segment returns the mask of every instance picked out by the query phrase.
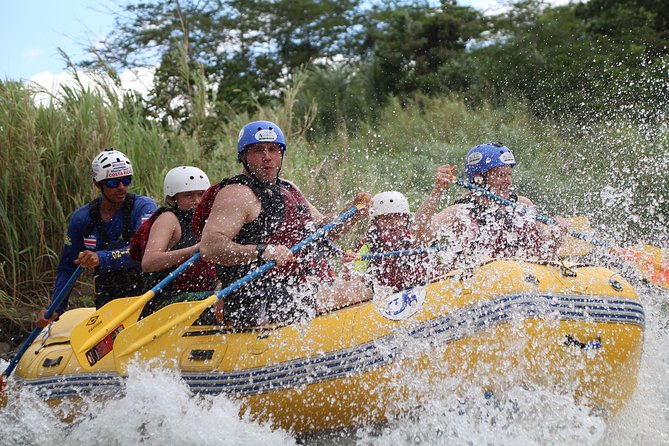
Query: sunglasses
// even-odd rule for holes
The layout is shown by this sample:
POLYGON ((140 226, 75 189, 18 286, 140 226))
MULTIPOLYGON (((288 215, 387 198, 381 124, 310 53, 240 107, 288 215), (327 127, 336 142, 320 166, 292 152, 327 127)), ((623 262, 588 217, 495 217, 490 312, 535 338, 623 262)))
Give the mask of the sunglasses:
POLYGON ((126 187, 130 185, 132 181, 132 177, 130 176, 126 176, 126 177, 107 179, 101 181, 102 184, 108 188, 112 189, 116 188, 121 184, 122 184, 126 187))

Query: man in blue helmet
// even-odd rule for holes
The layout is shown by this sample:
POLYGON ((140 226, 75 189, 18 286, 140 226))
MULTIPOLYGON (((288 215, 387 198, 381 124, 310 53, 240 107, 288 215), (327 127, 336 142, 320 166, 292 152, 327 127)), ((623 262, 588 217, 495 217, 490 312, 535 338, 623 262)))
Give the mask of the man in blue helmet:
MULTIPOLYGON (((93 182, 101 195, 75 211, 68 224, 66 240, 61 253, 53 296, 57 296, 78 265, 84 268, 94 270, 94 281, 95 303, 97 308, 116 298, 136 295, 141 293, 143 285, 140 264, 129 257, 129 245, 134 233, 144 220, 148 219, 157 208, 155 202, 150 198, 128 192, 134 173, 131 162, 125 154, 112 148, 101 151, 93 160, 91 165, 93 182)), ((67 309, 68 298, 57 308, 50 321, 44 318, 45 309, 41 310, 35 322, 38 327, 44 327, 55 319, 67 309)))
MULTIPOLYGON (((226 179, 206 192, 194 216, 193 223, 194 230, 201 233, 200 249, 203 259, 216 263, 218 276, 224 288, 267 261, 276 261, 276 267, 226 298, 222 303, 225 322, 238 326, 252 326, 267 323, 289 322, 321 307, 314 292, 314 284, 330 283, 333 275, 322 257, 322 247, 314 249, 305 248, 295 256, 289 249, 316 230, 318 225, 325 223, 323 215, 308 201, 294 184, 279 177, 286 146, 284 135, 277 125, 268 121, 254 121, 243 127, 238 138, 238 161, 243 165, 243 172, 238 176, 226 179)), ((356 197, 356 202, 368 203, 371 199, 370 194, 362 193, 356 197)), ((339 235, 348 228, 359 218, 359 214, 341 227, 339 235)))
POLYGON ((568 229, 568 223, 559 217, 557 227, 548 227, 537 222, 532 215, 533 204, 530 199, 516 194, 512 188, 512 175, 516 162, 513 152, 501 143, 491 143, 476 146, 469 150, 465 158, 465 169, 469 182, 486 189, 498 196, 521 205, 531 211, 522 213, 509 206, 503 206, 480 194, 470 193, 460 198, 432 219, 430 229, 434 238, 446 238, 451 248, 452 266, 457 267, 473 264, 491 258, 550 258, 556 254, 568 229))

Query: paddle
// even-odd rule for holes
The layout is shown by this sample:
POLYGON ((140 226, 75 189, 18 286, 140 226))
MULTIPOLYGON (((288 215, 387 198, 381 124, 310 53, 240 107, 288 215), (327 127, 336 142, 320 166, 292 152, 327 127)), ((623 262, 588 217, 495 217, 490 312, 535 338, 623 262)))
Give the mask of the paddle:
MULTIPOLYGON (((641 271, 642 275, 647 279, 660 286, 669 289, 669 260, 662 258, 660 249, 658 248, 646 245, 641 250, 630 248, 623 248, 617 247, 605 241, 599 240, 576 231, 571 230, 569 235, 573 237, 587 242, 595 246, 607 248, 612 252, 621 255, 626 259, 635 262, 641 271), (649 253, 651 250, 653 254, 649 253)), ((527 208, 515 202, 505 199, 494 194, 488 190, 464 181, 459 178, 455 178, 454 182, 462 187, 481 194, 502 205, 511 207, 522 213, 526 212, 527 208)), ((536 220, 548 225, 552 225, 556 224, 556 220, 535 213, 534 217, 536 220)))
POLYGON ((360 254, 356 255, 356 260, 363 260, 363 261, 376 259, 386 257, 391 257, 408 256, 415 255, 423 253, 430 251, 441 251, 448 250, 448 246, 431 246, 429 247, 419 248, 403 250, 393 251, 389 251, 374 253, 360 254))
MULTIPOLYGON (((44 329, 37 327, 35 327, 26 341, 24 342, 3 373, 0 377, 0 392, 4 392, 6 385, 6 378, 8 378, 16 366, 23 355, 34 341, 44 329)), ((59 293, 47 309, 43 317, 48 320, 53 314, 55 310, 69 294, 75 283, 81 274, 83 270, 81 266, 78 266, 72 274, 59 293)))
POLYGON ((71 336, 71 344, 73 351, 79 362, 84 368, 89 370, 101 359, 111 351, 116 335, 125 328, 135 323, 138 319, 146 303, 162 290, 182 272, 200 259, 200 253, 196 252, 193 256, 174 270, 168 276, 142 295, 133 297, 119 298, 112 300, 99 309, 86 319, 73 328, 71 336))
POLYGON ((628 248, 611 248, 618 254, 627 260, 636 263, 643 277, 648 280, 664 288, 669 289, 669 259, 663 258, 663 253, 661 249, 657 247, 648 245, 644 245, 638 249, 628 248))
MULTIPOLYGON (((159 357, 161 350, 166 343, 176 342, 185 330, 189 326, 199 317, 202 312, 243 285, 253 280, 277 265, 275 261, 269 261, 206 299, 198 301, 182 302, 172 304, 145 318, 121 332, 116 339, 114 346, 114 357, 118 368, 123 370, 125 363, 129 360, 129 356, 136 353, 139 357, 152 358, 159 357), (163 336, 168 336, 160 343, 151 342, 163 336)), ((319 229, 291 248, 292 253, 296 253, 312 242, 321 238, 336 226, 351 218, 363 205, 359 204, 342 213, 338 218, 319 229)))

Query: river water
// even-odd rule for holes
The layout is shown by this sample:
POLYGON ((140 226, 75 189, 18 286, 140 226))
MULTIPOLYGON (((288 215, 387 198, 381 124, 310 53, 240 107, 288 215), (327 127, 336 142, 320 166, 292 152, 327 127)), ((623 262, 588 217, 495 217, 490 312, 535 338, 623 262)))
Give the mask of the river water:
POLYGON ((239 406, 236 401, 222 396, 202 398, 192 396, 187 387, 172 372, 161 370, 147 371, 135 370, 127 384, 126 397, 101 403, 92 403, 86 415, 72 424, 62 423, 49 408, 34 395, 24 392, 20 395, 20 405, 11 405, 0 412, 0 445, 28 445, 51 444, 78 445, 174 445, 187 444, 210 445, 232 444, 239 445, 271 444, 275 446, 295 444, 330 445, 443 445, 669 445, 669 310, 669 293, 637 285, 646 313, 646 330, 638 386, 634 397, 616 417, 608 420, 591 414, 587 408, 578 406, 570 398, 542 390, 511 389, 502 401, 484 395, 480 389, 473 388, 458 396, 436 391, 432 400, 418 411, 386 425, 362 428, 355 431, 300 438, 238 416, 239 406))

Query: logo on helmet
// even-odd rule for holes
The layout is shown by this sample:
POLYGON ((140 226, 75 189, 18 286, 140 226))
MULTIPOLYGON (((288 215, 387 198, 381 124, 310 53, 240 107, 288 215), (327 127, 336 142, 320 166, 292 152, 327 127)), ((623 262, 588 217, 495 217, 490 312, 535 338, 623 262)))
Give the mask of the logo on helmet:
POLYGON ((278 136, 274 130, 272 129, 262 129, 258 131, 257 131, 254 136, 257 141, 262 142, 272 142, 277 140, 278 136))
POLYGON ((106 171, 106 179, 132 175, 132 171, 128 165, 125 161, 118 161, 112 163, 111 167, 106 171))
POLYGON ((472 152, 467 159, 467 164, 471 166, 472 165, 476 165, 481 162, 483 158, 483 154, 480 152, 472 152))
POLYGON ((500 155, 499 160, 504 163, 507 164, 515 164, 515 159, 513 154, 509 151, 510 152, 505 152, 500 155))

